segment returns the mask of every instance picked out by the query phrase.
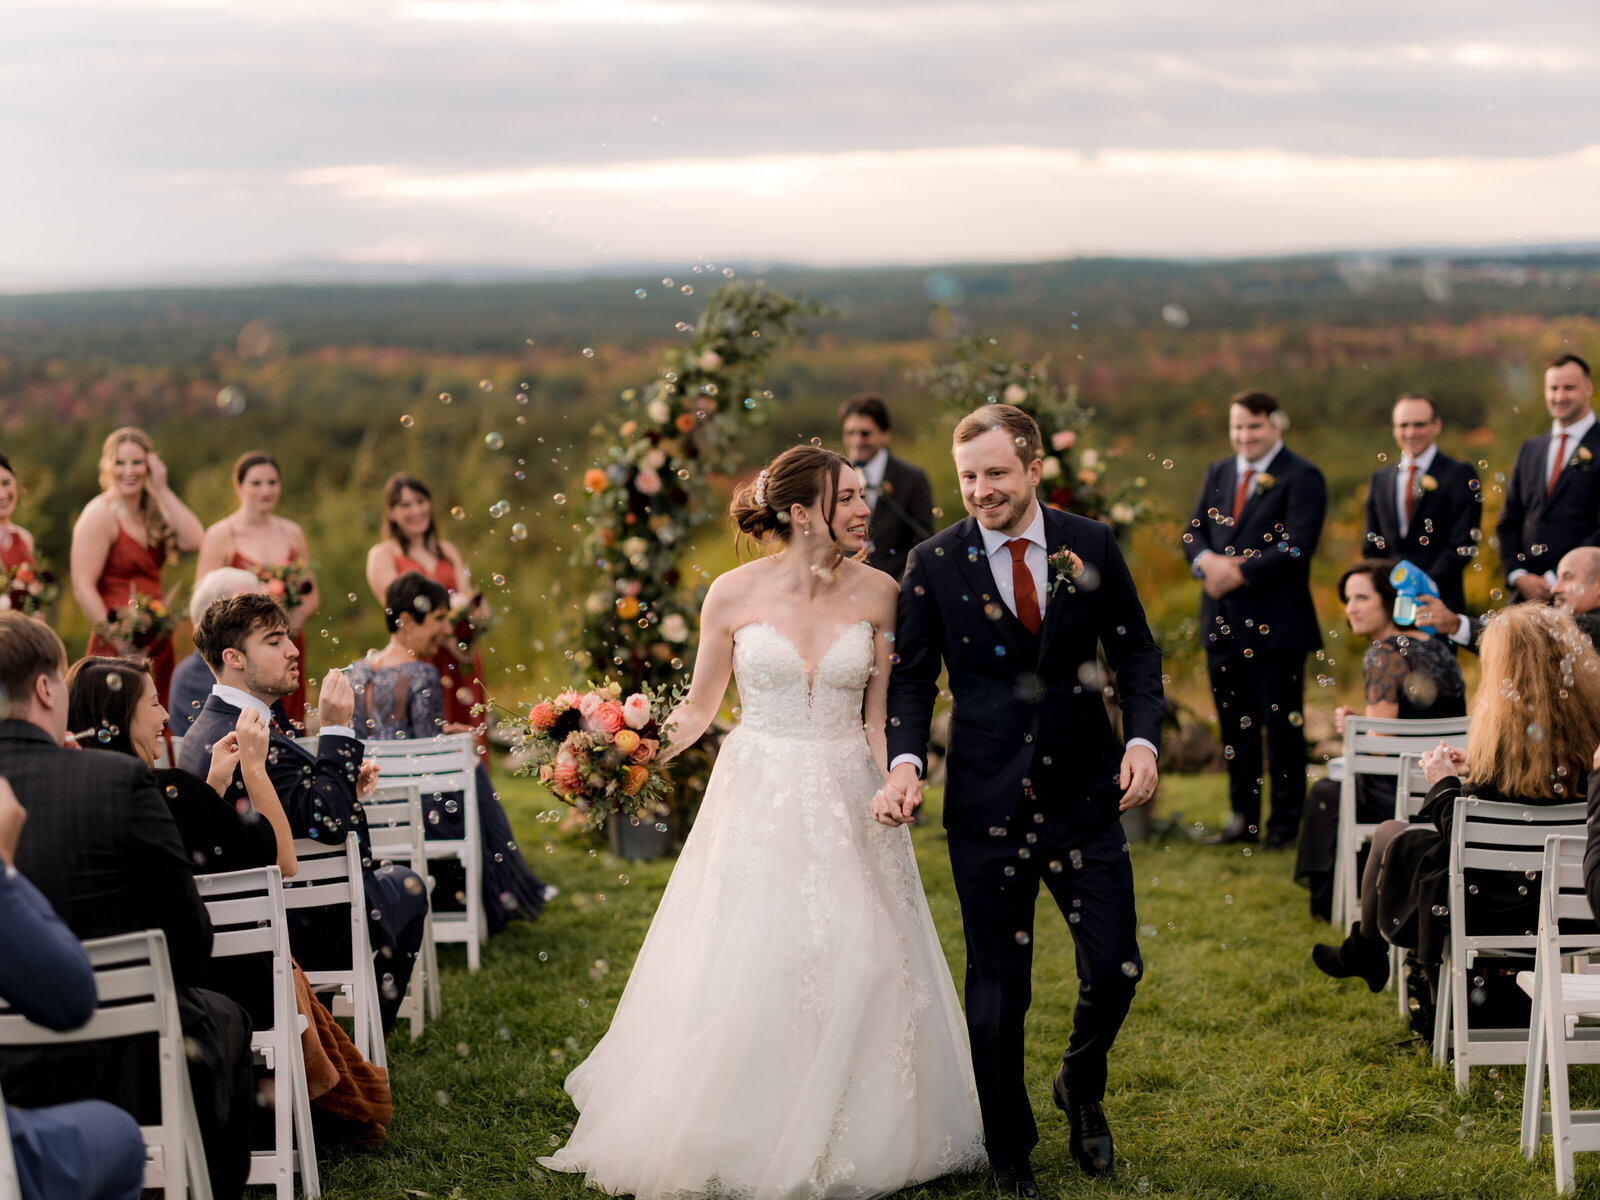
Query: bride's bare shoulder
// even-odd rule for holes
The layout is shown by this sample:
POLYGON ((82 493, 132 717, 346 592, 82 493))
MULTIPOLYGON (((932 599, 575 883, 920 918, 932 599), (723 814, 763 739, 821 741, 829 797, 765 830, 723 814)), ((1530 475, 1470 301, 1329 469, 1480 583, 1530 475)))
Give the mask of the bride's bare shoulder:
POLYGON ((893 604, 898 601, 899 585, 895 579, 885 572, 860 561, 846 559, 841 563, 839 569, 843 581, 864 600, 879 604, 886 603, 893 604))

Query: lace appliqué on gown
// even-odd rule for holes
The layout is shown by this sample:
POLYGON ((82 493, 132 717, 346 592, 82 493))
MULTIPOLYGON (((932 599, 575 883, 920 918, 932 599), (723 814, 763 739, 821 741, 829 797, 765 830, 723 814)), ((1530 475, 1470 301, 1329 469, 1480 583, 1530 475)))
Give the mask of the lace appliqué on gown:
POLYGON ((700 810, 606 1035, 566 1082, 581 1115, 569 1143, 543 1165, 583 1173, 594 1187, 656 1200, 733 1196, 741 1200, 869 1200, 946 1173, 984 1166, 981 1125, 963 1016, 922 890, 908 830, 874 822, 870 802, 881 781, 862 727, 862 698, 875 659, 871 626, 864 622, 842 628, 813 670, 777 628, 758 622, 735 631, 734 668, 742 709, 741 724, 725 739, 700 810))

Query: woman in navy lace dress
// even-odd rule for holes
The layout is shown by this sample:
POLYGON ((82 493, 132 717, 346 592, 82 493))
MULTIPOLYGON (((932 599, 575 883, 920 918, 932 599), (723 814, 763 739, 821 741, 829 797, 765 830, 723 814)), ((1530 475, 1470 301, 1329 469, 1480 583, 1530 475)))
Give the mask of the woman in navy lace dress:
MULTIPOLYGON (((452 636, 448 616, 449 598, 445 588, 419 573, 409 572, 392 581, 385 594, 385 618, 391 637, 387 647, 353 664, 347 673, 356 699, 353 721, 357 736, 369 740, 428 738, 449 733, 470 732, 470 727, 445 722, 440 674, 430 661, 442 640, 452 636)), ((517 849, 509 823, 483 762, 476 767, 479 822, 483 845, 482 891, 487 930, 495 934, 515 915, 533 920, 556 889, 546 887, 530 870, 517 849)), ((464 837, 464 816, 458 794, 424 796, 427 837, 449 840, 464 837)), ((429 868, 437 883, 434 900, 436 910, 459 906, 465 884, 464 869, 453 859, 430 860, 429 868)))

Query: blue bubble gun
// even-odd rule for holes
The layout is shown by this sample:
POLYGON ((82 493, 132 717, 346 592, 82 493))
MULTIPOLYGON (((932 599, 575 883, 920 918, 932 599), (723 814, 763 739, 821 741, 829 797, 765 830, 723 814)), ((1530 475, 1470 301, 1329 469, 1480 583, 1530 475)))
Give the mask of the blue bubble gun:
MULTIPOLYGON (((1396 593, 1393 616, 1395 623, 1400 626, 1414 626, 1416 618, 1418 597, 1423 596, 1439 597, 1440 593, 1437 585, 1429 576, 1407 560, 1401 560, 1391 571, 1389 578, 1396 593)), ((1435 635, 1439 632, 1431 626, 1417 626, 1421 631, 1430 635, 1435 635)))

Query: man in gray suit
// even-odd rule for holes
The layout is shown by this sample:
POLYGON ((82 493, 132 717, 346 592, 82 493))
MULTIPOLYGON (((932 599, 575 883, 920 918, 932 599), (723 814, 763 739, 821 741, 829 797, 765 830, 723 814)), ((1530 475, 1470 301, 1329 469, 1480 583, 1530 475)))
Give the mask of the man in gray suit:
POLYGON ((840 409, 846 452, 862 480, 865 497, 872 511, 868 545, 868 563, 898 579, 902 577, 910 550, 935 532, 931 486, 923 470, 890 455, 891 420, 883 397, 868 392, 851 398, 840 409))

